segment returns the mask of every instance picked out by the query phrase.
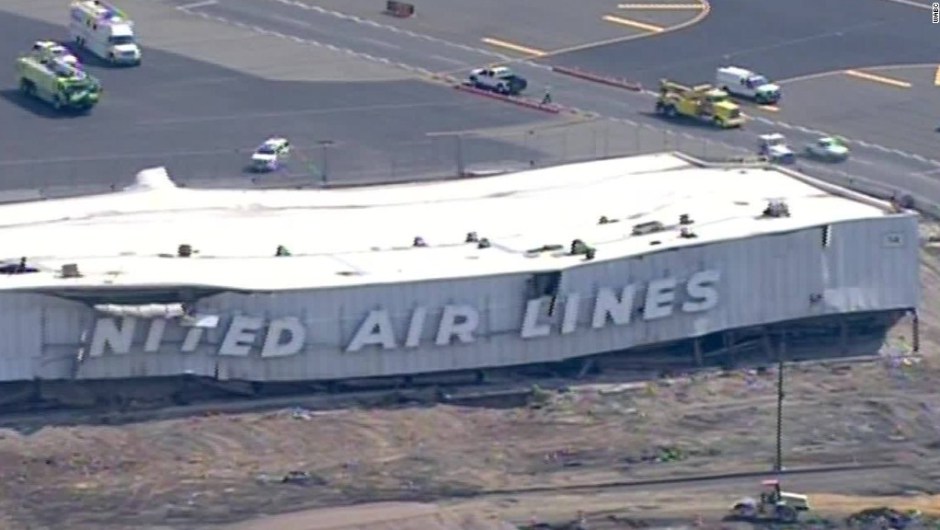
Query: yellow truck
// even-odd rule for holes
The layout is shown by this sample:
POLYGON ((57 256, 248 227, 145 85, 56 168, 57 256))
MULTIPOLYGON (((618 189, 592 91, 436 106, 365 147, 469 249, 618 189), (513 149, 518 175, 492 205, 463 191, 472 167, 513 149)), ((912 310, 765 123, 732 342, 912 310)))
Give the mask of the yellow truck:
POLYGON ((683 117, 710 123, 721 128, 728 128, 739 127, 744 124, 744 118, 741 113, 739 105, 731 101, 726 92, 711 85, 706 84, 689 87, 664 79, 660 83, 660 89, 656 104, 656 113, 670 118, 683 117))

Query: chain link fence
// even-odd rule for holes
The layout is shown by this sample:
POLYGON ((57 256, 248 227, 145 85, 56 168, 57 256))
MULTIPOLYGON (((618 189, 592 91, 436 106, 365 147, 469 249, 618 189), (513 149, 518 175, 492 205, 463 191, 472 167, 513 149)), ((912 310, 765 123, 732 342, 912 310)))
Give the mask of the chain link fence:
MULTIPOLYGON (((255 174, 247 169, 252 150, 243 149, 185 152, 159 156, 140 156, 132 153, 54 161, 0 162, 0 175, 8 191, 0 191, 0 202, 55 198, 119 190, 131 183, 136 172, 148 167, 165 166, 173 179, 183 186, 206 188, 231 187, 278 188, 335 187, 483 175, 590 160, 671 151, 679 151, 705 161, 733 160, 756 154, 748 149, 698 137, 689 133, 602 119, 538 127, 518 127, 495 130, 430 134, 420 139, 394 140, 375 146, 339 141, 296 142, 284 167, 271 173, 255 174)), ((884 198, 901 195, 900 191, 844 173, 837 168, 796 165, 795 169, 839 185, 884 198)))

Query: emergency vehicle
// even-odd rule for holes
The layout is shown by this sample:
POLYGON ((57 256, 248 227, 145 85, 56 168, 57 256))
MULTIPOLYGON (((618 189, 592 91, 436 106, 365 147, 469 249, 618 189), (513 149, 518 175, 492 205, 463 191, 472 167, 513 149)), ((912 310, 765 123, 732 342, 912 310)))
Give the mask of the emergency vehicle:
POLYGON ((29 53, 17 59, 16 64, 17 79, 21 92, 25 95, 39 99, 48 103, 56 110, 70 110, 87 111, 98 103, 101 91, 101 86, 98 80, 61 58, 55 57, 40 57, 29 53))
POLYGON ((141 61, 141 51, 136 42, 132 21, 121 11, 112 5, 100 0, 76 0, 71 4, 69 30, 71 38, 80 46, 97 56, 113 64, 130 65, 139 65, 141 61))
POLYGON ((274 171, 280 168, 284 160, 290 155, 290 144, 287 139, 280 137, 270 137, 263 142, 254 152, 251 157, 251 169, 256 172, 265 172, 274 171))
POLYGON ((733 66, 719 67, 716 72, 716 86, 734 96, 753 100, 760 104, 776 104, 781 98, 781 89, 779 85, 772 83, 764 76, 744 68, 733 66))
POLYGON ((36 41, 31 48, 31 53, 35 56, 41 59, 45 59, 58 58, 69 64, 77 67, 81 66, 78 59, 71 52, 68 48, 54 41, 36 41))

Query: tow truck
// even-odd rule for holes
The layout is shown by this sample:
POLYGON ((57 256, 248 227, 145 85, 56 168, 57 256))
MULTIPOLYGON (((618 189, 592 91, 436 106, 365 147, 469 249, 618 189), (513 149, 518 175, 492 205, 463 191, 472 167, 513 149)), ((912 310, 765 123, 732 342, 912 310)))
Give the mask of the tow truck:
POLYGON ((42 57, 30 53, 17 59, 15 64, 16 76, 22 94, 45 101, 58 111, 67 110, 88 111, 98 103, 101 91, 101 86, 98 80, 60 57, 42 57))
POLYGON ((689 87, 664 79, 660 83, 660 89, 655 108, 656 112, 669 118, 683 117, 709 123, 721 128, 730 128, 743 126, 745 120, 740 111, 740 106, 731 101, 727 93, 709 84, 705 84, 689 87))
POLYGON ((468 79, 471 86, 479 89, 492 91, 504 95, 517 95, 524 91, 528 84, 526 79, 521 77, 516 74, 508 67, 501 66, 492 68, 481 68, 472 70, 468 79))

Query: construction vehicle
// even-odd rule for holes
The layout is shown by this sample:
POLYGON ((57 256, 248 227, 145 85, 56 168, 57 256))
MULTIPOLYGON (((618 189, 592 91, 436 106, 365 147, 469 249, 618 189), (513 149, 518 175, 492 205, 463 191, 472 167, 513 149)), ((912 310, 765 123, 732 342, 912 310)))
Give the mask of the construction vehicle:
POLYGON ((689 87, 664 79, 660 83, 660 90, 656 105, 656 112, 669 118, 684 117, 711 123, 718 127, 725 128, 740 127, 745 122, 738 105, 731 101, 727 93, 711 85, 706 84, 689 87))
POLYGON ((32 53, 18 58, 16 62, 17 81, 21 90, 25 95, 37 98, 50 104, 57 110, 73 110, 86 111, 95 106, 100 98, 101 88, 99 81, 60 57, 40 57, 32 53))
POLYGON ((738 500, 731 508, 731 516, 736 519, 749 520, 768 520, 785 523, 793 523, 798 520, 800 513, 810 511, 809 498, 805 495, 782 491, 779 480, 774 479, 761 482, 764 490, 757 499, 749 497, 738 500))
POLYGON ((71 3, 69 29, 70 35, 76 44, 114 65, 139 65, 141 61, 141 50, 137 43, 133 27, 134 23, 118 8, 101 0, 76 0, 71 3))

